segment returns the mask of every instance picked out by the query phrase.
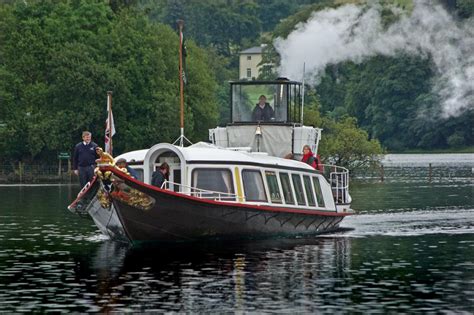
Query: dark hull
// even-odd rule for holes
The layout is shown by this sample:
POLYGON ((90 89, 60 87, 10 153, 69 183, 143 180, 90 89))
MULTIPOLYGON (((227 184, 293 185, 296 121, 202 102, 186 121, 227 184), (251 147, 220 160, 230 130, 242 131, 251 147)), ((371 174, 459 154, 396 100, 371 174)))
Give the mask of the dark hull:
POLYGON ((83 217, 91 217, 96 225, 102 233, 112 239, 127 242, 130 241, 125 234, 122 224, 119 219, 115 210, 113 203, 108 203, 106 206, 101 199, 101 193, 106 193, 101 187, 101 181, 95 177, 91 182, 89 187, 81 192, 76 199, 68 208, 71 212, 79 215, 83 217))
POLYGON ((132 242, 143 241, 161 241, 165 242, 184 241, 191 241, 203 239, 229 239, 266 238, 280 236, 313 235, 330 232, 337 230, 346 213, 327 212, 262 206, 253 206, 245 204, 204 200, 164 190, 139 182, 119 173, 114 171, 120 182, 111 195, 113 204, 126 235, 132 242), (130 198, 131 193, 134 197, 130 198))

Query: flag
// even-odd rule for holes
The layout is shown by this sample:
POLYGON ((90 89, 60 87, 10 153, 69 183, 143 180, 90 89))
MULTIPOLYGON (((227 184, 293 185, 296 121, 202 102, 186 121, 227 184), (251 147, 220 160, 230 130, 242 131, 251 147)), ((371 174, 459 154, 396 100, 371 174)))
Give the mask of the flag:
POLYGON ((112 138, 116 132, 115 129, 112 110, 112 95, 109 91, 107 101, 107 115, 105 133, 105 150, 103 150, 111 155, 112 155, 113 148, 112 143, 112 138))
POLYGON ((183 83, 186 84, 187 84, 186 70, 186 65, 187 49, 185 40, 184 35, 182 31, 180 31, 180 40, 182 56, 182 73, 183 83))

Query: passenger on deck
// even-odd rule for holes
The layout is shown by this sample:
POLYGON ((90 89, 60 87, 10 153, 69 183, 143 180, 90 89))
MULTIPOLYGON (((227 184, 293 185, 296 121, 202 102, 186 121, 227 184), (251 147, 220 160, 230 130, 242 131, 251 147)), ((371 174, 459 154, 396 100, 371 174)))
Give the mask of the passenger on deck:
POLYGON ((154 172, 153 171, 151 184, 160 188, 161 188, 164 182, 169 179, 169 165, 165 162, 164 162, 160 165, 159 169, 154 172))
POLYGON ((127 159, 121 158, 117 160, 116 165, 118 167, 122 169, 126 169, 126 170, 130 175, 132 177, 135 179, 138 179, 138 174, 134 169, 129 166, 126 160, 127 159))
POLYGON ((309 145, 305 145, 303 148, 303 156, 301 161, 306 163, 311 166, 315 169, 321 171, 321 166, 319 156, 314 156, 314 155, 309 145))
POLYGON ((266 102, 266 96, 262 94, 259 98, 259 102, 256 105, 253 111, 252 116, 252 120, 255 121, 269 121, 273 119, 274 119, 274 111, 270 104, 266 102))

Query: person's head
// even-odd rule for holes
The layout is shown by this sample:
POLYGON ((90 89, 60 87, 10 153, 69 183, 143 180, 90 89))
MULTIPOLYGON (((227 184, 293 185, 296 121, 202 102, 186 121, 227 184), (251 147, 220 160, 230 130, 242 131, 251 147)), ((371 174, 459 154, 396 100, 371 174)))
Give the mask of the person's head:
POLYGON ((125 168, 127 167, 127 163, 126 159, 122 158, 118 159, 116 162, 116 166, 118 166, 120 168, 125 168))
POLYGON ((303 154, 306 154, 311 153, 311 149, 309 145, 304 145, 303 150, 303 154))
POLYGON ((95 150, 97 155, 100 155, 98 156, 102 155, 103 151, 103 149, 101 147, 97 146, 95 150))
POLYGON ((267 100, 265 95, 260 95, 259 100, 259 105, 265 105, 266 101, 267 100))
POLYGON ((83 131, 82 134, 82 138, 84 142, 89 143, 91 140, 91 136, 92 136, 91 132, 87 131, 83 131))
POLYGON ((162 173, 166 175, 170 174, 169 173, 169 164, 168 166, 167 162, 163 162, 160 166, 159 168, 162 173))

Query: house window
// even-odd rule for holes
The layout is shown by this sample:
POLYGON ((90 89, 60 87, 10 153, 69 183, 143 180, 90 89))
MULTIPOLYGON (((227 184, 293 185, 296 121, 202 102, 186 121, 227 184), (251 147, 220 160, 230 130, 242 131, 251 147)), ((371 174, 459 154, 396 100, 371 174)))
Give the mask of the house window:
POLYGON ((304 196, 303 188, 300 175, 298 174, 292 174, 292 178, 293 184, 295 191, 297 203, 300 205, 306 205, 306 202, 304 196))
MULTIPOLYGON (((192 186, 199 189, 194 190, 193 194, 199 197, 207 198, 214 197, 219 197, 223 199, 229 199, 229 196, 222 195, 214 192, 221 192, 229 194, 234 194, 234 189, 231 171, 227 169, 199 168, 193 170, 192 175, 192 186)), ((233 197, 230 199, 234 199, 233 197)))
POLYGON ((251 60, 251 56, 249 56, 251 55, 247 56, 247 60, 251 60))
POLYGON ((287 173, 280 173, 280 178, 283 192, 286 204, 295 204, 293 195, 290 181, 289 177, 287 173))
POLYGON ((272 203, 282 203, 282 199, 277 179, 276 174, 275 172, 271 171, 266 171, 265 174, 266 179, 268 188, 270 193, 270 199, 272 203))
POLYGON ((246 201, 258 201, 267 202, 267 200, 262 176, 260 171, 254 170, 242 170, 242 177, 244 190, 246 201))
POLYGON ((316 204, 313 191, 313 186, 311 182, 311 180, 309 176, 303 176, 303 180, 306 194, 309 206, 316 206, 316 204))
POLYGON ((319 180, 319 178, 315 177, 313 177, 313 183, 316 195, 317 202, 319 207, 325 207, 324 199, 323 196, 319 180))
POLYGON ((252 77, 251 72, 251 68, 247 68, 247 78, 251 78, 252 77))

